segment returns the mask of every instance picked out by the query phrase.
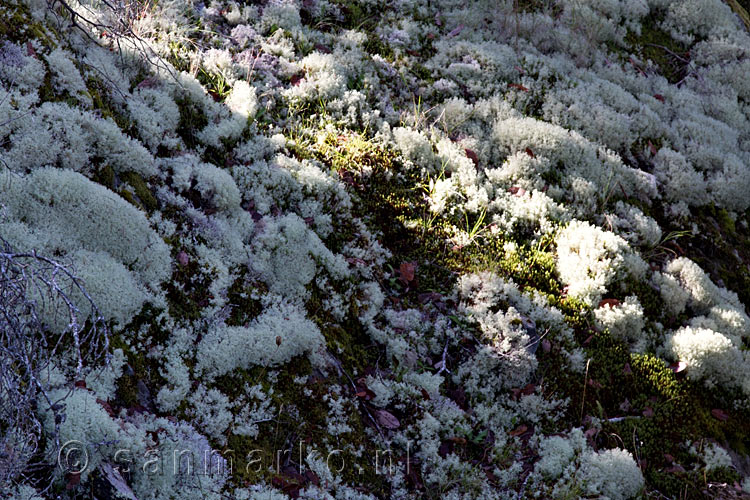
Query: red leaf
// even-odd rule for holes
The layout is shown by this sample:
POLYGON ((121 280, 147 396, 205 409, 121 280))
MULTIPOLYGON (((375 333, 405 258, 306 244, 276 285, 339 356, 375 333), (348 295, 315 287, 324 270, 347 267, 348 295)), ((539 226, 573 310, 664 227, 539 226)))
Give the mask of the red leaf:
POLYGON ((623 373, 626 375, 630 375, 632 374, 632 370, 629 363, 625 363, 625 364, 623 368, 623 373))
POLYGON ((399 271, 401 280, 406 284, 408 284, 413 281, 415 277, 416 265, 410 262, 403 262, 400 264, 399 271))
POLYGON ((648 418, 652 418, 654 415, 654 410, 650 407, 646 407, 643 411, 642 413, 644 417, 648 418))
POLYGON ((514 436, 520 436, 525 433, 527 432, 528 428, 526 425, 520 425, 515 429, 509 432, 509 435, 514 436))
POLYGON ((507 85, 511 88, 513 88, 521 91, 528 92, 529 90, 528 88, 520 84, 512 83, 510 83, 507 85))
POLYGON ((729 419, 729 415, 724 411, 720 409, 712 409, 711 412, 712 416, 717 419, 721 421, 726 421, 729 419))
POLYGON ((649 140, 648 142, 648 146, 651 153, 651 154, 655 156, 657 154, 657 150, 653 143, 649 140))
POLYGON ((520 197, 524 196, 526 194, 526 190, 523 188, 515 186, 508 188, 508 192, 509 192, 513 195, 520 197))
POLYGON ((421 393, 424 399, 428 401, 431 399, 428 392, 423 388, 421 388, 421 393))
POLYGON ((475 166, 478 166, 479 162, 479 159, 477 155, 473 150, 466 148, 465 151, 466 156, 472 160, 475 166))
POLYGON ((671 463, 672 462, 674 462, 674 457, 671 455, 666 453, 662 454, 664 455, 665 460, 671 463))
POLYGON ((298 86, 302 80, 303 80, 305 75, 304 73, 299 73, 301 74, 296 74, 291 77, 290 79, 290 83, 294 86, 298 86))
POLYGON ((376 418, 379 424, 388 429, 397 429, 400 427, 400 423, 398 419, 393 415, 389 412, 385 410, 377 410, 375 414, 376 414, 376 418))
POLYGON ((659 94, 654 94, 654 96, 652 96, 663 103, 665 102, 665 99, 663 95, 659 94))
POLYGON ((282 343, 282 337, 277 335, 275 341, 277 346, 280 346, 282 343))
POLYGON ((87 388, 85 380, 78 380, 74 382, 74 387, 86 389, 87 388))
POLYGON ((528 147, 526 147, 525 150, 526 154, 532 158, 536 158, 536 157, 532 150, 528 147))
POLYGON ((32 45, 30 41, 26 41, 27 56, 37 58, 36 52, 32 45))
POLYGON ((550 352, 551 348, 551 343, 549 340, 545 339, 543 340, 542 340, 541 344, 543 351, 547 353, 550 352))
POLYGON ((620 305, 621 303, 618 299, 614 299, 613 298, 609 299, 602 299, 598 305, 598 309, 607 305, 611 308, 613 308, 620 305))
POLYGON ((376 397, 376 395, 373 391, 368 388, 365 387, 357 392, 355 395, 356 396, 366 401, 370 401, 376 397))

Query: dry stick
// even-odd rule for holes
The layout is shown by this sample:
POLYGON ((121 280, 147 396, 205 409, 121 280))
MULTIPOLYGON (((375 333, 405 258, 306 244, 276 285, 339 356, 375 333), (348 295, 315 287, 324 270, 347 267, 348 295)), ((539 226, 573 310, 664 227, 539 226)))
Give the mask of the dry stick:
POLYGON ((651 46, 655 47, 660 48, 669 53, 669 54, 685 63, 691 62, 687 59, 686 59, 674 52, 668 48, 662 45, 650 43, 645 44, 651 46))
POLYGON ((580 417, 579 419, 582 423, 583 419, 584 408, 586 393, 586 389, 588 378, 589 367, 591 359, 589 358, 587 361, 585 375, 583 391, 581 406, 580 417))

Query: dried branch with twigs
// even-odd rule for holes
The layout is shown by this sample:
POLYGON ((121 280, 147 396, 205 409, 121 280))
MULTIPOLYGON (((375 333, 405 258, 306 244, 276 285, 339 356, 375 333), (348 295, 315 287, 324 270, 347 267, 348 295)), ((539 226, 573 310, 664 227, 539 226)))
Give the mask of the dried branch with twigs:
POLYGON ((39 417, 40 410, 53 412, 55 426, 53 433, 47 436, 55 449, 45 451, 56 455, 59 445, 59 426, 65 419, 63 398, 52 397, 47 380, 55 359, 64 352, 70 353, 75 364, 75 381, 82 380, 103 359, 108 362, 110 348, 108 330, 94 302, 70 267, 33 251, 29 253, 16 253, 4 239, 0 238, 0 484, 6 484, 33 476, 37 478, 49 467, 48 461, 41 457, 38 448, 44 427, 39 417), (66 325, 60 330, 52 331, 45 320, 52 313, 66 325))

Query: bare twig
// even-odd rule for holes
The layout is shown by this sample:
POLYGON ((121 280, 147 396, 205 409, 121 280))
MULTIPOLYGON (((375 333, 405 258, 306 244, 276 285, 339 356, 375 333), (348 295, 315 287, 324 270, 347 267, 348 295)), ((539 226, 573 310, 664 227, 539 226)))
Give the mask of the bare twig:
POLYGON ((59 354, 64 350, 71 352, 75 360, 75 380, 83 380, 90 369, 102 358, 109 360, 109 338, 107 328, 93 300, 83 287, 83 283, 69 268, 57 261, 35 253, 15 253, 4 239, 0 238, 0 451, 9 449, 10 453, 0 453, 0 484, 5 484, 34 475, 38 479, 49 464, 34 458, 44 429, 36 409, 50 411, 54 420, 54 430, 47 433, 55 449, 46 451, 56 455, 59 446, 59 427, 65 418, 63 401, 68 394, 56 398, 50 394, 45 374, 59 354), (53 331, 44 319, 59 312, 66 315, 65 321, 67 325, 53 331))

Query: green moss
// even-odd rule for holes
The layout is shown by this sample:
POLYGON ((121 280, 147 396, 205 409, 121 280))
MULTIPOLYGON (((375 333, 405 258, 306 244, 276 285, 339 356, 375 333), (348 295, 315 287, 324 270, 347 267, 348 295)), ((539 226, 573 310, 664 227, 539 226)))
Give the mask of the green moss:
POLYGON ((726 209, 718 209, 714 212, 716 213, 716 217, 721 227, 722 231, 726 234, 735 235, 736 231, 735 221, 730 217, 726 209))
MULTIPOLYGON (((209 290, 211 276, 204 273, 200 267, 198 257, 190 254, 186 265, 179 264, 175 266, 171 280, 165 284, 170 315, 176 319, 195 320, 200 319, 200 310, 208 305, 211 297, 209 290)), ((176 262, 178 253, 183 250, 173 245, 173 255, 176 262)))
POLYGON ((112 337, 111 344, 113 349, 121 348, 126 356, 127 365, 122 376, 116 382, 115 400, 110 402, 115 410, 122 408, 131 408, 140 406, 138 382, 145 384, 153 395, 166 382, 160 375, 158 360, 147 357, 148 348, 144 349, 126 340, 129 336, 144 329, 150 346, 165 342, 169 336, 169 332, 157 319, 160 311, 148 303, 128 325, 112 337))
POLYGON ((93 76, 89 76, 86 83, 88 91, 88 95, 91 97, 94 109, 98 110, 103 118, 110 118, 116 123, 121 130, 126 131, 132 127, 132 122, 125 114, 121 113, 113 103, 109 95, 109 90, 106 84, 100 79, 93 76))
POLYGON ((177 132, 183 140, 188 148, 192 149, 199 145, 199 141, 197 137, 198 132, 208 125, 208 120, 204 113, 200 104, 195 102, 186 94, 175 97, 175 102, 179 109, 180 114, 180 118, 177 129, 177 132))
MULTIPOLYGON (((134 172, 126 172, 121 175, 121 179, 132 187, 135 192, 135 198, 129 196, 133 199, 128 201, 144 209, 148 212, 152 212, 157 209, 158 205, 157 201, 144 179, 138 174, 134 172)), ((130 195, 128 191, 123 191, 124 195, 130 195)))
POLYGON ((661 29, 658 25, 664 14, 652 12, 642 19, 640 36, 630 30, 625 38, 628 52, 633 52, 645 59, 651 60, 659 69, 662 75, 671 83, 676 83, 685 77, 689 56, 689 47, 673 39, 670 34, 661 29))
POLYGON ((321 140, 317 140, 313 147, 318 159, 329 165, 337 172, 349 171, 358 173, 362 173, 365 169, 380 168, 388 169, 393 161, 393 154, 387 151, 383 147, 367 138, 364 133, 339 134, 329 133, 321 140))
MULTIPOLYGON (((276 411, 272 421, 259 423, 260 433, 254 438, 229 433, 224 453, 233 459, 234 470, 231 480, 239 485, 263 481, 292 489, 298 488, 315 477, 304 473, 308 470, 304 464, 299 468, 299 454, 301 448, 303 460, 313 449, 324 459, 340 447, 330 440, 327 428, 330 417, 328 406, 324 399, 333 383, 349 387, 349 381, 344 377, 340 379, 324 379, 316 375, 307 359, 299 357, 283 369, 272 386, 266 379, 267 370, 262 367, 255 367, 249 370, 236 370, 231 374, 217 379, 216 383, 230 398, 238 396, 243 392, 246 384, 262 384, 266 392, 271 393, 271 400, 276 411), (307 383, 299 384, 293 379, 308 376, 307 383), (312 394, 306 395, 304 390, 309 390, 312 394), (291 459, 291 464, 286 464, 287 458, 291 459)), ((376 474, 374 468, 363 464, 362 472, 351 465, 365 460, 347 454, 340 455, 346 465, 341 475, 346 482, 369 491, 387 491, 382 477, 376 474)), ((371 446, 366 439, 365 426, 359 411, 355 408, 348 413, 347 422, 354 430, 343 437, 347 445, 362 446, 366 450, 371 446)))
POLYGON ((96 171, 94 175, 94 179, 95 181, 111 190, 115 190, 115 173, 113 168, 109 165, 105 164, 96 171))
POLYGON ((250 283, 245 276, 240 276, 232 283, 227 292, 227 300, 232 306, 229 318, 225 321, 228 326, 238 326, 243 325, 255 318, 262 312, 262 303, 257 299, 253 298, 251 293, 254 289, 260 294, 264 293, 266 288, 264 284, 255 282, 250 283))
POLYGON ((41 42, 43 46, 49 49, 53 49, 57 47, 57 43, 52 39, 48 33, 56 34, 51 28, 47 28, 39 22, 33 19, 28 6, 23 2, 10 0, 0 3, 0 18, 4 20, 0 25, 0 39, 4 39, 22 45, 31 40, 37 40, 41 42))

